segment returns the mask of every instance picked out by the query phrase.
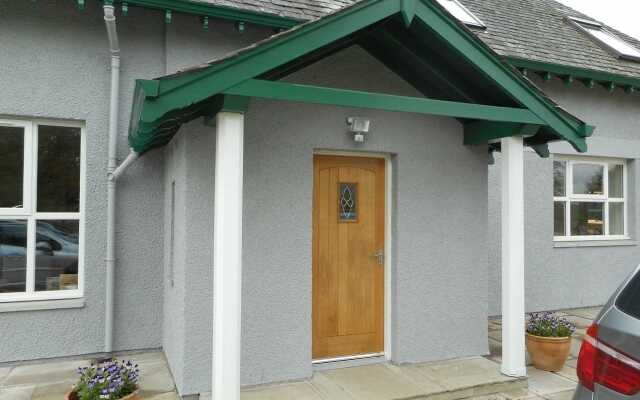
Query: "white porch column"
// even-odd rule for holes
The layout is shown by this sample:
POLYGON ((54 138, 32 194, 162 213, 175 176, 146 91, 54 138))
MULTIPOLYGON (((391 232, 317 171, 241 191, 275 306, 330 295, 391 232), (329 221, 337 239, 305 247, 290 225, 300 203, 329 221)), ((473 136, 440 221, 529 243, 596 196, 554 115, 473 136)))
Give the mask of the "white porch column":
POLYGON ((501 168, 502 194, 502 230, 501 234, 502 246, 502 365, 501 370, 503 374, 516 377, 526 376, 524 330, 525 326, 524 283, 524 180, 523 137, 507 137, 501 139, 502 164, 501 168))
POLYGON ((216 119, 215 199, 214 222, 214 285, 213 289, 214 311, 213 364, 212 391, 214 400, 240 400, 241 321, 242 259, 243 152, 244 115, 240 112, 218 112, 216 119))

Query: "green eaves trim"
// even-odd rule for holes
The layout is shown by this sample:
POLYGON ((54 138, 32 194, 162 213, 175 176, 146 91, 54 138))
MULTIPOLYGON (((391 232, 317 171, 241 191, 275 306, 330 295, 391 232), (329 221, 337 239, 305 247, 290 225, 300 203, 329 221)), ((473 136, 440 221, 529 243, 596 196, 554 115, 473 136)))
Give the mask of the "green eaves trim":
MULTIPOLYGON (((202 105, 233 87, 362 29, 393 15, 407 12, 410 6, 411 23, 425 23, 456 51, 465 57, 544 123, 553 133, 551 137, 567 140, 580 152, 586 151, 585 137, 590 129, 585 123, 564 112, 526 80, 513 68, 500 60, 497 54, 491 50, 472 33, 452 18, 447 12, 434 2, 425 0, 364 0, 321 19, 306 23, 264 42, 243 50, 235 55, 195 70, 160 78, 156 97, 147 95, 139 108, 134 109, 130 134, 130 143, 148 143, 135 148, 140 154, 147 150, 150 143, 154 146, 162 145, 162 141, 152 137, 157 134, 167 137, 179 128, 181 122, 200 116, 207 107, 202 105)), ((136 85, 136 96, 141 95, 137 92, 143 85, 136 85)))
POLYGON ((542 72, 546 72, 560 76, 570 76, 576 79, 592 80, 605 83, 612 82, 619 86, 623 87, 628 86, 640 88, 640 78, 600 71, 558 64, 531 60, 513 57, 505 57, 506 61, 515 67, 522 68, 532 71, 542 72))
MULTIPOLYGON (((195 1, 185 0, 125 0, 129 6, 136 6, 154 9, 169 10, 188 14, 192 14, 235 21, 240 21, 278 28, 290 28, 304 22, 297 19, 272 14, 240 9, 195 1)), ((105 2, 116 3, 122 3, 123 1, 104 0, 105 2)))

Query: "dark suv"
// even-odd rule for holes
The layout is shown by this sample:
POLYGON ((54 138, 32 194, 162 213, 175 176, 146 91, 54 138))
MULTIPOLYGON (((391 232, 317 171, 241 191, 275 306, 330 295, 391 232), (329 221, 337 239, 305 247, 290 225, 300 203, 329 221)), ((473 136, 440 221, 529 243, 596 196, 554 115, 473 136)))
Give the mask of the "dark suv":
POLYGON ((588 329, 580 351, 577 368, 579 383, 573 400, 602 400, 613 399, 620 400, 625 399, 640 400, 640 266, 615 293, 588 329))

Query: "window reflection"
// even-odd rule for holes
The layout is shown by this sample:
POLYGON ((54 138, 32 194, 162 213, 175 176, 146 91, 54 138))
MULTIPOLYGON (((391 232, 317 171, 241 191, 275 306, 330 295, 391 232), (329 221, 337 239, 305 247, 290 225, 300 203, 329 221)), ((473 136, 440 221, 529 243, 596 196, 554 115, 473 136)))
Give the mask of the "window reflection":
POLYGON ((24 148, 24 128, 0 126, 0 208, 12 208, 21 207, 23 202, 23 170, 24 148))
POLYGON ((27 237, 27 222, 24 220, 0 220, 0 293, 23 292, 26 290, 26 259, 27 237))
POLYGON ((80 128, 39 125, 38 130, 38 191, 37 207, 39 212, 79 212, 80 182, 80 128))
POLYGON ((604 193, 603 188, 603 166, 592 164, 579 164, 577 163, 573 165, 573 193, 576 194, 601 195, 604 193))
POLYGON ((37 222, 36 243, 36 255, 35 259, 36 267, 35 291, 41 291, 69 290, 78 289, 78 282, 79 220, 41 220, 37 222))
POLYGON ((572 235, 577 236, 603 235, 604 231, 604 203, 588 202, 573 202, 571 205, 571 231, 572 235))

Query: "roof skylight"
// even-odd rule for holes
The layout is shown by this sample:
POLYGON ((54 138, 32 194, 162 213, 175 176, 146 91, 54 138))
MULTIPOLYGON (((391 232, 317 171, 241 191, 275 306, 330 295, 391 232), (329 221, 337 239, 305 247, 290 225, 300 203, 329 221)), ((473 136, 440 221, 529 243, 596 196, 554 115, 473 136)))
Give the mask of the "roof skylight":
POLYGON ((600 24, 596 22, 575 18, 569 18, 573 23, 607 49, 614 53, 618 57, 640 61, 640 50, 626 42, 622 39, 606 29, 600 24))
POLYGON ((440 5, 444 7, 444 8, 461 22, 469 26, 484 28, 487 27, 480 20, 457 0, 437 0, 440 5))

